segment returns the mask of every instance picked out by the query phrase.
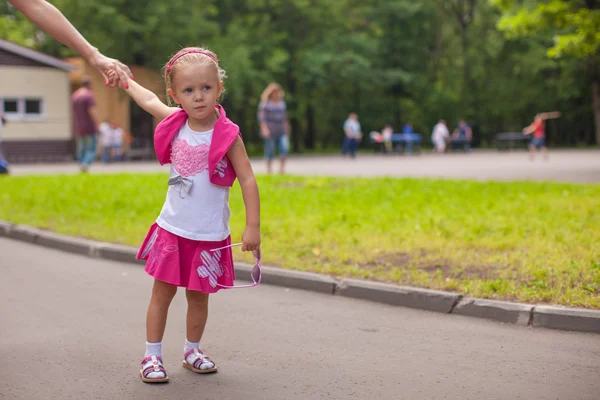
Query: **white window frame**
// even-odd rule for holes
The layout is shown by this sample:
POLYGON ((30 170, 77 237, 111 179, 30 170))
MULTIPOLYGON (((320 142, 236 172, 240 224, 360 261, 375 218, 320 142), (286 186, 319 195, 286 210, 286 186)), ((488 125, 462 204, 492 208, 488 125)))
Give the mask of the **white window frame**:
POLYGON ((45 99, 42 97, 26 96, 28 97, 10 96, 0 97, 0 110, 8 121, 42 121, 46 120, 46 110, 45 99), (40 104, 40 113, 26 113, 25 106, 27 100, 39 100, 40 104), (11 112, 5 113, 4 112, 4 103, 5 99, 10 100, 17 100, 17 112, 11 112))

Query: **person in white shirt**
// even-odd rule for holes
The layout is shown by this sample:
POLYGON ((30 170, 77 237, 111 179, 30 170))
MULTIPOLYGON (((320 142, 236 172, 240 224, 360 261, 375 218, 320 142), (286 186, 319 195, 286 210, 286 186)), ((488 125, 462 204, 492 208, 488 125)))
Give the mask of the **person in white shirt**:
POLYGON ((356 152, 362 137, 361 126, 356 113, 350 113, 347 120, 345 122, 343 127, 345 136, 342 151, 342 155, 347 156, 348 154, 351 158, 355 158, 356 152))
POLYGON ((116 122, 107 120, 99 125, 99 128, 103 150, 103 155, 102 159, 105 164, 115 160, 122 160, 123 156, 123 131, 116 122))
POLYGON ((100 137, 103 151, 102 160, 105 164, 106 163, 110 162, 111 157, 112 143, 112 128, 110 122, 106 120, 99 125, 100 137))
POLYGON ((113 159, 117 161, 123 161, 124 157, 123 144, 124 146, 124 133, 123 129, 119 127, 115 122, 113 126, 112 147, 112 151, 113 159))
POLYGON ((447 143, 449 136, 449 131, 446 124, 446 121, 442 119, 435 126, 432 133, 432 141, 434 145, 434 151, 440 153, 444 153, 447 143))

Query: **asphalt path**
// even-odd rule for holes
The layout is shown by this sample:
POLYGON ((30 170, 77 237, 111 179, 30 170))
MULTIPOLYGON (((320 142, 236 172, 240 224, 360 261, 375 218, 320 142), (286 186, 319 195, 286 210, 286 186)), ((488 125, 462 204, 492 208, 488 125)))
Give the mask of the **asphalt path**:
POLYGON ((172 305, 164 341, 164 359, 172 382, 160 386, 141 383, 138 373, 145 340, 145 312, 152 282, 140 266, 88 258, 0 238, 0 399, 7 399, 230 399, 476 399, 533 399, 598 400, 600 391, 600 335, 527 328, 472 318, 428 312, 267 285, 219 293, 211 298, 209 323, 201 346, 218 365, 221 372, 211 376, 196 375, 181 367, 185 317, 185 297, 179 292, 172 305))

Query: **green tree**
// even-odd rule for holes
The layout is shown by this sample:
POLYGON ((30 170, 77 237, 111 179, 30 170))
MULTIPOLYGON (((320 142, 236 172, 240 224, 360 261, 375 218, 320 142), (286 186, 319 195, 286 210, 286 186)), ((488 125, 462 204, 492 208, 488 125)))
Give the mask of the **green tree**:
POLYGON ((547 51, 547 55, 552 58, 559 58, 574 57, 581 60, 589 79, 594 113, 596 143, 600 147, 600 74, 599 70, 600 26, 600 0, 553 0, 542 2, 536 0, 534 7, 530 7, 530 2, 518 2, 514 0, 491 0, 497 5, 503 9, 505 13, 498 24, 499 29, 505 31, 509 37, 525 36, 534 37, 542 35, 550 45, 547 51))

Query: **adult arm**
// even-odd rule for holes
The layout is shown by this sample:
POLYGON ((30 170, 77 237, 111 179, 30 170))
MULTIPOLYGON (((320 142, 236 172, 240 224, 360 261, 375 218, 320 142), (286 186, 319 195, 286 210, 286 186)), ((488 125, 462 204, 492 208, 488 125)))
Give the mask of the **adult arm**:
POLYGON ((261 134, 261 135, 264 139, 268 139, 270 136, 270 131, 267 124, 266 123, 265 115, 266 103, 265 101, 261 101, 259 105, 257 117, 260 124, 261 134))
POLYGON ((91 45, 77 30, 55 6, 44 0, 8 0, 11 4, 21 12, 41 29, 54 38, 83 56, 90 65, 103 75, 106 85, 113 87, 118 87, 121 83, 120 79, 125 74, 132 78, 134 77, 128 67, 117 60, 107 57, 100 53, 98 49, 91 45), (109 79, 104 71, 114 71, 118 73, 113 79, 109 79), (120 71, 116 68, 119 67, 120 71))

